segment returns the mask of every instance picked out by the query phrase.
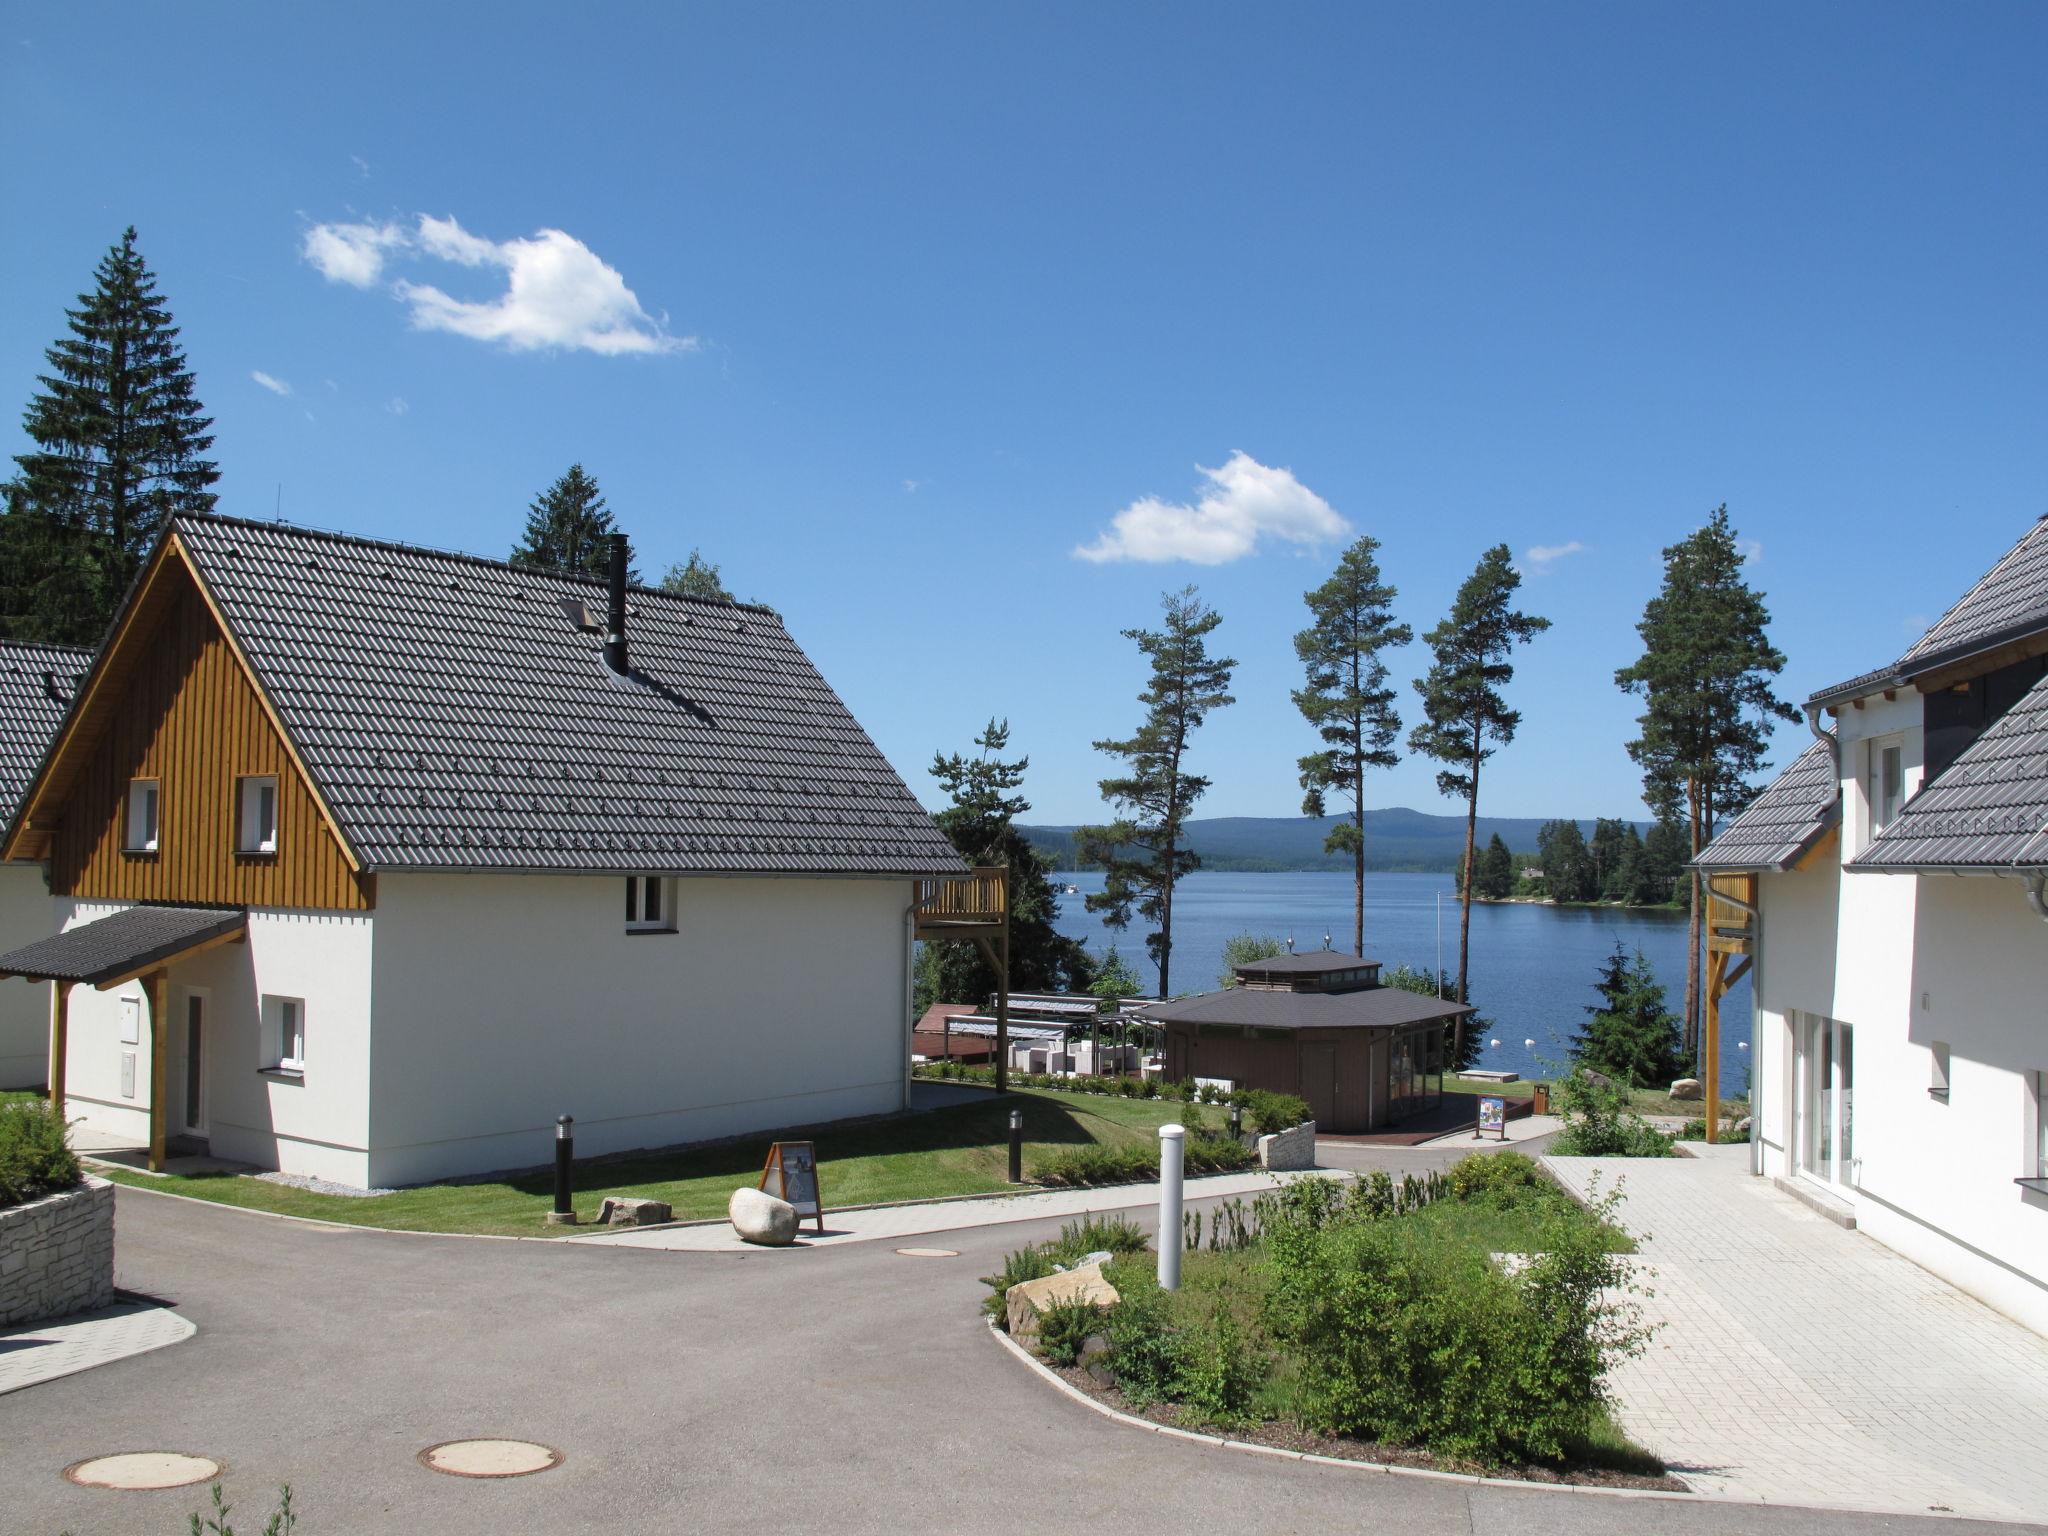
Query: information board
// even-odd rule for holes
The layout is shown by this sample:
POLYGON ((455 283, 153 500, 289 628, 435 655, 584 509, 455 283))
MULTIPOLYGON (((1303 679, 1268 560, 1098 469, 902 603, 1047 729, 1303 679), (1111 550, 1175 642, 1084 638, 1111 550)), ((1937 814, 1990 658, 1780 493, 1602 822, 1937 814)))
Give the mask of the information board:
POLYGON ((759 1187, 793 1206, 800 1217, 811 1217, 817 1220, 819 1230, 823 1232, 822 1203, 814 1144, 808 1141, 788 1141, 771 1144, 759 1187))
POLYGON ((1491 1133, 1505 1141, 1506 1099, 1499 1096, 1481 1096, 1479 1102, 1479 1117, 1475 1138, 1491 1133))

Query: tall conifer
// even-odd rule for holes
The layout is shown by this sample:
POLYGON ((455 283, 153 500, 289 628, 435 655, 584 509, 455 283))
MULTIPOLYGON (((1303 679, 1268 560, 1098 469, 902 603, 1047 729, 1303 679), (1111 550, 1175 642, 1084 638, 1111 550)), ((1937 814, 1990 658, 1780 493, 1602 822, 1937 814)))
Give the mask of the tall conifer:
POLYGON ((69 332, 45 351, 49 369, 23 415, 23 429, 36 447, 16 457, 18 475, 7 484, 0 532, 0 621, 14 637, 80 644, 97 644, 164 521, 178 513, 211 511, 218 466, 205 456, 213 441, 168 308, 129 228, 97 265, 95 287, 66 312, 69 332))
POLYGON ((509 560, 515 564, 556 568, 596 577, 607 576, 609 565, 608 535, 618 530, 596 482, 578 462, 572 466, 530 505, 523 541, 513 550, 509 560))

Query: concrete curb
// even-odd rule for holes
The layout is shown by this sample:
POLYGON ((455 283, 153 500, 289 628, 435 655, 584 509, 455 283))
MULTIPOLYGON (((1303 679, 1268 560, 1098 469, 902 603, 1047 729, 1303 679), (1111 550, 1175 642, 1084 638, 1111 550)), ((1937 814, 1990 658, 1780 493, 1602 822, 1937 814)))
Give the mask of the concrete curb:
POLYGON ((1376 1475, 1391 1475, 1438 1482, 1529 1492, 1616 1499, 1664 1501, 1677 1504, 1710 1503, 1749 1507, 1979 1522, 2035 1528, 2035 1523, 2020 1517, 1987 1516, 1892 1506, 1830 1503, 1784 1504, 1758 1498, 1692 1489, 1682 1494, 1658 1489, 1616 1488, 1581 1484, 1553 1483, 1456 1473, 1291 1451, 1155 1423, 1118 1411, 1071 1384, 996 1326, 994 1319, 986 1319, 984 1327, 1005 1349, 1058 1391, 1097 1414, 1124 1426, 1200 1445, 1376 1475))

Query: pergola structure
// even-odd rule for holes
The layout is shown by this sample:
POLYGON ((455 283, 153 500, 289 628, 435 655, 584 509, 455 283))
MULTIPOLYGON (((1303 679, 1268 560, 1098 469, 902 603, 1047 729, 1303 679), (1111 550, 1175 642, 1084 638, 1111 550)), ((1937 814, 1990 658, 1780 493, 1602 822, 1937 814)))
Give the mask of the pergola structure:
POLYGON ((1705 1139, 1710 1143, 1718 1140, 1721 1000, 1752 966, 1758 916, 1758 876, 1753 873, 1713 873, 1705 876, 1707 952, 1703 1057, 1705 1139))
POLYGON ((995 1085, 999 1093, 1007 1088, 1009 1004, 1009 952, 1010 934, 1007 867, 976 868, 965 876, 924 877, 914 882, 913 913, 914 938, 925 942, 968 941, 975 943, 997 976, 995 1085))

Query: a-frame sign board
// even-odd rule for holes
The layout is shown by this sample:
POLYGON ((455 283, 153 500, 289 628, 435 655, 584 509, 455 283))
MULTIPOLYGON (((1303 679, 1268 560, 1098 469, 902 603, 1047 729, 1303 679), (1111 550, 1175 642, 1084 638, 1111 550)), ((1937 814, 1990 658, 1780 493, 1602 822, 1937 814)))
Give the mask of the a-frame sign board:
POLYGON ((759 1186, 762 1190, 787 1202, 795 1208, 800 1218, 808 1216, 816 1220, 819 1232, 823 1234, 822 1201, 814 1144, 808 1141, 783 1141, 771 1145, 759 1186))

